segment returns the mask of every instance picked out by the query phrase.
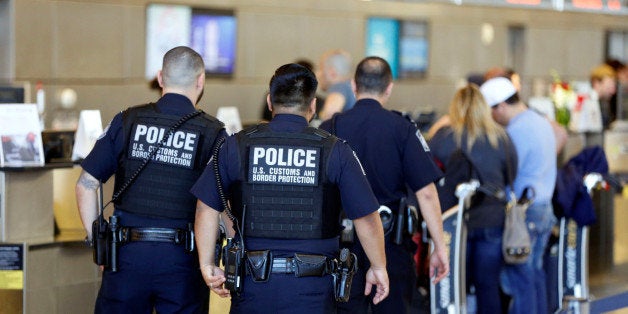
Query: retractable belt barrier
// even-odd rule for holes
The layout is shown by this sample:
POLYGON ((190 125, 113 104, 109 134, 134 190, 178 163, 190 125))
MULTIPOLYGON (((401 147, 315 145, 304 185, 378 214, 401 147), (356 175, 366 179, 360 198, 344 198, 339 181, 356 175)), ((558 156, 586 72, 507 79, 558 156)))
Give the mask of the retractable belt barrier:
POLYGON ((464 211, 470 206, 470 200, 480 185, 477 180, 473 180, 459 185, 456 189, 456 195, 459 200, 457 205, 443 213, 443 228, 445 243, 448 247, 450 254, 450 273, 445 277, 436 285, 430 281, 430 305, 432 314, 466 313, 466 280, 465 276, 466 254, 466 229, 463 217, 464 211))

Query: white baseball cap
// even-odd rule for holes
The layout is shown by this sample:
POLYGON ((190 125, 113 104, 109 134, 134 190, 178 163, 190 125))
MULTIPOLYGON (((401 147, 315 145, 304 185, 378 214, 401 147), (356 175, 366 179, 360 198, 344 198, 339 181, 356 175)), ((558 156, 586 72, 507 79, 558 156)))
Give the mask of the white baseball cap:
POLYGON ((480 90, 489 106, 492 107, 506 100, 512 96, 516 93, 516 89, 510 80, 506 78, 502 77, 496 77, 486 81, 480 88, 480 90))

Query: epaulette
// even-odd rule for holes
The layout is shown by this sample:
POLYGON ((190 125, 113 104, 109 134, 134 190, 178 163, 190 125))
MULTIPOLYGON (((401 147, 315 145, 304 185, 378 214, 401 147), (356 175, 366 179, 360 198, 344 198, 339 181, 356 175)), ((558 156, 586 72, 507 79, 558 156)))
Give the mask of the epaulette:
POLYGON ((403 112, 395 110, 391 110, 391 112, 392 112, 399 115, 403 117, 412 124, 416 127, 418 128, 418 126, 417 124, 411 117, 408 113, 403 112))
POLYGON ((318 128, 311 127, 312 131, 312 133, 322 138, 327 138, 331 136, 332 136, 332 134, 322 129, 318 128))

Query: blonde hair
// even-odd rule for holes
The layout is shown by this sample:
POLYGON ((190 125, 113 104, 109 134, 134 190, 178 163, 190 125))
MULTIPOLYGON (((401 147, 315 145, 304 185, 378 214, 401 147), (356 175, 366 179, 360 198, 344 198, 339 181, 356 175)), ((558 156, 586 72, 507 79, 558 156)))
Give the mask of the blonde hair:
POLYGON ((490 112, 491 108, 486 103, 477 85, 473 84, 468 84, 457 91, 449 107, 449 113, 451 121, 451 127, 454 133, 454 138, 458 147, 461 147, 463 132, 467 132, 466 146, 469 151, 476 141, 484 136, 487 137, 491 146, 497 149, 499 144, 499 139, 506 138, 506 134, 502 127, 497 124, 493 119, 490 112))
POLYGON ((590 74, 590 79, 591 83, 595 81, 600 81, 604 79, 605 77, 609 77, 615 79, 616 77, 616 73, 614 69, 609 65, 603 64, 593 69, 590 74))

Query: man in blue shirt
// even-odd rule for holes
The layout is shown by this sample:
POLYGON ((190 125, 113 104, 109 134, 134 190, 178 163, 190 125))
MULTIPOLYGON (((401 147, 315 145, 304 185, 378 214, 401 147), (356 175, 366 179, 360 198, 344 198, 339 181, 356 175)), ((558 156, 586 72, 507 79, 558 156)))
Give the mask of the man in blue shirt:
MULTIPOLYGON (((408 187, 416 196, 422 213, 434 242, 434 251, 430 257, 430 276, 437 282, 449 273, 449 266, 447 250, 443 236, 441 210, 434 182, 440 179, 442 173, 434 163, 427 144, 414 124, 399 114, 387 110, 382 107, 389 98, 393 87, 391 68, 384 59, 377 57, 367 57, 358 64, 352 84, 358 100, 351 110, 337 115, 322 124, 321 128, 327 130, 348 142, 361 160, 368 179, 379 203, 390 208, 394 214, 398 215, 401 200, 407 196, 408 187)), ((409 233, 405 233, 401 243, 394 243, 394 229, 386 236, 386 256, 391 285, 390 296, 380 304, 371 306, 369 297, 363 295, 366 273, 360 272, 355 276, 351 298, 347 304, 339 304, 339 308, 344 312, 366 313, 369 305, 374 313, 407 313, 416 283, 416 270, 413 255, 416 248, 409 233)), ((361 265, 369 265, 359 241, 353 245, 352 251, 356 251, 361 265)))
POLYGON ((105 182, 115 173, 114 215, 120 228, 116 235, 119 241, 115 271, 110 265, 104 269, 101 286, 96 303, 95 313, 207 313, 209 293, 200 273, 196 254, 190 254, 191 247, 183 245, 194 241, 188 228, 194 222, 196 199, 188 190, 200 175, 211 156, 212 147, 217 138, 226 136, 223 124, 214 118, 195 109, 204 89, 205 69, 201 56, 188 47, 176 47, 165 53, 162 70, 158 74, 159 84, 163 89, 161 98, 155 103, 132 107, 116 115, 81 165, 83 170, 76 185, 76 195, 81 218, 89 239, 93 239, 92 224, 98 213, 97 190, 100 182, 105 182), (176 124, 180 126, 170 134, 167 130, 176 124), (189 120, 182 123, 182 116, 189 120))
POLYGON ((339 254, 340 206, 354 222, 359 236, 371 261, 371 267, 363 268, 367 273, 367 284, 362 293, 370 293, 376 285, 374 302, 378 303, 388 296, 388 283, 382 226, 377 210, 378 204, 365 177, 358 159, 347 144, 326 132, 307 126, 315 111, 316 77, 309 69, 296 64, 287 64, 277 69, 271 80, 267 102, 274 116, 271 121, 242 131, 227 139, 218 154, 191 190, 198 198, 196 226, 200 264, 205 281, 211 290, 223 297, 229 296, 231 291, 222 287, 226 280, 223 270, 215 265, 214 247, 220 214, 228 200, 232 210, 227 210, 227 216, 235 216, 236 238, 246 250, 247 270, 243 280, 241 293, 231 294, 231 313, 333 313, 336 309, 332 276, 329 269, 322 268, 303 275, 299 274, 305 255, 312 265, 329 263, 339 254), (269 267, 265 272, 256 272, 265 261, 269 267), (225 193, 225 199, 221 199, 220 186, 225 193), (262 259, 252 260, 261 255, 262 259))
POLYGON ((505 127, 517 153, 517 175, 513 182, 515 195, 521 199, 524 188, 529 187, 534 188, 533 202, 526 212, 526 218, 531 240, 531 254, 525 264, 507 265, 502 273, 502 289, 513 298, 509 313, 547 313, 548 309, 547 300, 546 277, 543 267, 543 257, 552 227, 556 222, 553 212, 552 199, 556 178, 557 169, 556 164, 556 142, 552 128, 548 120, 529 108, 519 100, 519 96, 514 86, 507 78, 498 77, 489 80, 481 86, 481 91, 487 103, 491 107, 493 119, 505 127))

